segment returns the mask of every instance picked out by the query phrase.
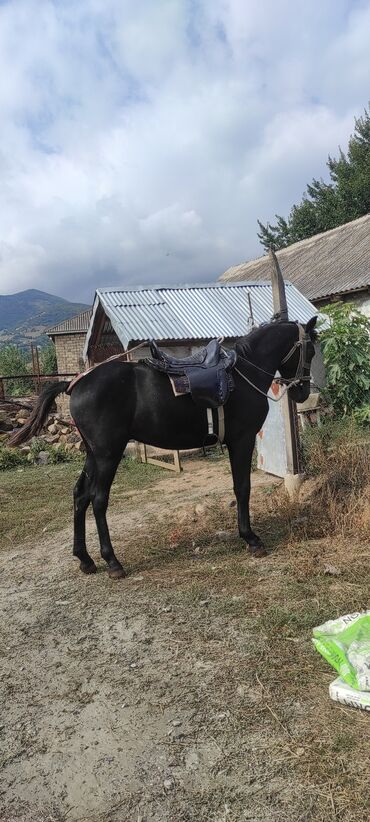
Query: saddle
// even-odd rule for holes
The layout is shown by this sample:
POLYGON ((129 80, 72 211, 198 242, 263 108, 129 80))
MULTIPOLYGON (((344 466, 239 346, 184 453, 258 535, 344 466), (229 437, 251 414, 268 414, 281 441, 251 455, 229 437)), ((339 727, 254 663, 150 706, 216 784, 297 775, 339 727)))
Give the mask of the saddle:
POLYGON ((212 340, 204 347, 191 356, 184 358, 176 358, 169 355, 160 349, 155 341, 151 339, 150 346, 152 357, 145 360, 148 365, 161 372, 167 374, 171 381, 175 396, 190 393, 195 403, 205 408, 216 408, 225 404, 234 386, 233 378, 231 373, 236 363, 237 357, 235 350, 225 351, 218 340, 212 340))

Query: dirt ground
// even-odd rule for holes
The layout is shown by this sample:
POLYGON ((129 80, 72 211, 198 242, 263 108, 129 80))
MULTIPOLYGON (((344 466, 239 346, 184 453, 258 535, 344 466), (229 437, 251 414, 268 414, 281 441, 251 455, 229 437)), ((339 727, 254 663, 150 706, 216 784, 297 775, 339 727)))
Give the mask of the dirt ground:
POLYGON ((366 781, 369 717, 330 703, 326 691, 334 675, 310 647, 311 627, 341 611, 365 608, 365 589, 357 582, 366 564, 365 549, 354 550, 350 569, 334 544, 312 540, 309 557, 295 544, 282 541, 270 510, 280 482, 255 474, 253 498, 260 532, 274 549, 270 556, 256 561, 246 553, 235 533, 232 481, 226 460, 189 461, 180 476, 161 472, 150 487, 114 495, 109 520, 118 556, 125 561, 130 576, 120 582, 110 580, 99 556, 94 522, 88 519, 88 545, 100 568, 97 576, 83 577, 71 556, 71 525, 31 543, 8 546, 0 553, 1 593, 1 755, 0 820, 6 822, 203 822, 337 820, 363 822, 367 815, 366 781), (322 576, 327 561, 337 565, 342 578, 322 576))

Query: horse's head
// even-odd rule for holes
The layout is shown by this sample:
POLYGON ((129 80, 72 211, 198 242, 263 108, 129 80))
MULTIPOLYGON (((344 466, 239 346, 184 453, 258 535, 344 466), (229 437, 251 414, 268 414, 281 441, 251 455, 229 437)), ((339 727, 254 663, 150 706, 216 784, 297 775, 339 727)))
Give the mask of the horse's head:
POLYGON ((297 384, 292 386, 289 390, 289 395, 292 400, 298 403, 302 403, 308 398, 310 391, 310 374, 311 362, 315 354, 315 350, 314 343, 317 337, 317 333, 315 329, 317 316, 314 316, 305 326, 298 323, 289 323, 293 331, 293 340, 290 340, 289 348, 286 354, 283 358, 279 367, 279 371, 284 381, 298 380, 297 384))

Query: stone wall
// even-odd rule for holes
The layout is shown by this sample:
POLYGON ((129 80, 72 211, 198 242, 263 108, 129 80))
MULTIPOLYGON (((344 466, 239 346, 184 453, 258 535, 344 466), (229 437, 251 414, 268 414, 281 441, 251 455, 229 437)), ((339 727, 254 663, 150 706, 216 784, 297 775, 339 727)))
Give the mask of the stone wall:
POLYGON ((63 373, 74 374, 84 370, 84 363, 82 354, 85 340, 85 334, 64 334, 55 337, 55 343, 57 362, 58 373, 63 373))
MULTIPOLYGON (((57 367, 59 374, 68 374, 73 375, 84 370, 85 368, 82 354, 85 340, 85 334, 73 334, 57 335, 54 340, 56 349, 57 367)), ((69 397, 64 394, 60 394, 56 401, 58 413, 63 417, 70 418, 69 405, 69 397)))

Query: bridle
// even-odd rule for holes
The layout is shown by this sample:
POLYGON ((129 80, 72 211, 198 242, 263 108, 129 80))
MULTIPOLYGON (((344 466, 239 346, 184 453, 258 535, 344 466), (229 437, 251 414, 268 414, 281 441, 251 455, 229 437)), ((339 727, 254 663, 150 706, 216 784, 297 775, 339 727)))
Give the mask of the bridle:
POLYGON ((310 335, 306 330, 303 325, 297 322, 299 337, 282 361, 281 365, 287 363, 299 348, 299 360, 295 374, 292 378, 275 377, 275 375, 267 371, 239 354, 237 359, 240 359, 256 369, 272 378, 275 382, 285 387, 278 398, 273 397, 267 392, 263 391, 257 386, 236 367, 234 370, 250 385, 259 393, 275 402, 280 401, 284 395, 289 389, 306 381, 310 381, 310 364, 307 353, 308 349, 308 343, 312 342, 310 335))
POLYGON ((305 381, 310 380, 310 363, 307 356, 308 343, 312 342, 310 335, 302 325, 303 324, 297 323, 299 332, 299 338, 281 362, 282 365, 288 362, 298 348, 300 349, 299 361, 297 367, 295 377, 286 379, 280 377, 277 381, 287 385, 292 384, 292 380, 297 381, 305 381))

